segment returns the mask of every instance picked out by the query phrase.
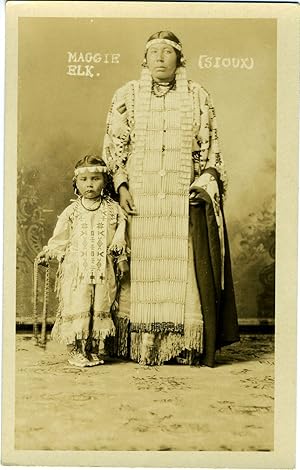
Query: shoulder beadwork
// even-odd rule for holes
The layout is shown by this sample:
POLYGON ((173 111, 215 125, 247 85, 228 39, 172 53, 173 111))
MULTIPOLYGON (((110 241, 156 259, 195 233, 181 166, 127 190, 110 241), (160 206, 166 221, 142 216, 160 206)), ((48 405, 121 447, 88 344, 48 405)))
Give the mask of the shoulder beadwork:
POLYGON ((198 92, 201 97, 205 99, 209 98, 210 96, 210 94, 208 90, 200 84, 196 82, 192 81, 190 81, 188 82, 189 90, 193 92, 198 92))
POLYGON ((68 211, 67 216, 68 214, 68 219, 73 223, 75 217, 78 211, 79 206, 80 202, 79 198, 67 207, 68 211))
POLYGON ((128 94, 132 92, 132 89, 135 89, 138 85, 139 82, 137 80, 133 80, 128 82, 117 90, 115 93, 115 98, 117 101, 125 100, 128 95, 128 94))

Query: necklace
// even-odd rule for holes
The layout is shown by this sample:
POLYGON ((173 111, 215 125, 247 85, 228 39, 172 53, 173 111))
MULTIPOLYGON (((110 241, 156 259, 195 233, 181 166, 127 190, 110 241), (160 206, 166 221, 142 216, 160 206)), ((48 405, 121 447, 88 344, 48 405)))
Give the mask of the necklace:
POLYGON ((152 90, 153 94, 157 97, 161 97, 165 96, 168 92, 174 88, 176 83, 176 79, 175 78, 170 82, 164 83, 160 83, 153 81, 152 82, 152 90))
POLYGON ((101 205, 102 199, 100 198, 98 206, 94 208, 89 208, 85 206, 83 202, 83 198, 81 196, 80 201, 83 208, 89 211, 95 211, 99 209, 101 205))

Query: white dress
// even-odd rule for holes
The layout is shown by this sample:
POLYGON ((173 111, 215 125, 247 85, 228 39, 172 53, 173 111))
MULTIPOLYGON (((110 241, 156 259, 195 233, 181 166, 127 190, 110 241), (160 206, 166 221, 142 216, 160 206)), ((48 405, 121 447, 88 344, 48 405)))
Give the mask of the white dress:
POLYGON ((97 210, 88 210, 82 204, 80 198, 65 209, 59 217, 52 237, 49 241, 46 250, 49 254, 60 262, 57 277, 57 293, 59 300, 59 306, 56 320, 52 332, 52 339, 65 344, 72 344, 77 340, 87 339, 104 340, 107 336, 115 335, 115 327, 111 315, 111 308, 115 300, 117 287, 115 271, 117 262, 127 259, 125 237, 126 219, 122 210, 118 204, 110 198, 104 198, 97 210))

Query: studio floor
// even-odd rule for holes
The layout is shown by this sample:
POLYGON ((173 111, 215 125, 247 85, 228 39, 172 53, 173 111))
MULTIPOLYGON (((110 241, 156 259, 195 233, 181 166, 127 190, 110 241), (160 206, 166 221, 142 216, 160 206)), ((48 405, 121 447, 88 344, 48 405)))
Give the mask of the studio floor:
POLYGON ((144 367, 132 362, 112 361, 98 367, 78 369, 68 364, 65 348, 49 341, 46 350, 38 348, 29 334, 18 334, 16 340, 16 369, 15 448, 21 450, 91 450, 210 451, 226 450, 239 451, 267 451, 273 449, 274 373, 274 335, 243 335, 240 343, 224 348, 217 358, 217 365, 214 369, 179 365, 166 365, 159 367, 144 367))

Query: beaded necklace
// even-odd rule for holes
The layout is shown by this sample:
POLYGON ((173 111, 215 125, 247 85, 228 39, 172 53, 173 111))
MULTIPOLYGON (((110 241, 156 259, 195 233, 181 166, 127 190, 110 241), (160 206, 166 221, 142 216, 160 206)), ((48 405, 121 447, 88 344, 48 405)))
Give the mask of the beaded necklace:
POLYGON ((164 96, 175 87, 176 81, 175 77, 171 82, 163 83, 152 81, 152 87, 151 89, 153 94, 157 97, 162 97, 164 96))
POLYGON ((83 198, 81 196, 80 200, 82 207, 88 211, 95 211, 99 209, 101 205, 102 201, 102 198, 100 198, 99 203, 97 206, 98 207, 93 208, 89 208, 85 206, 83 202, 83 198))

